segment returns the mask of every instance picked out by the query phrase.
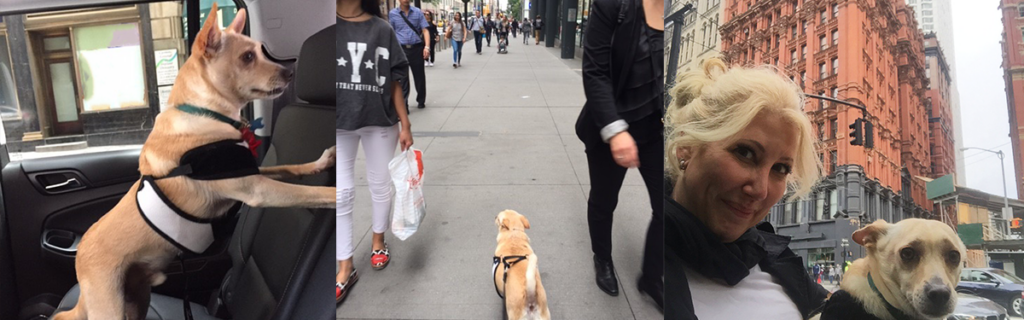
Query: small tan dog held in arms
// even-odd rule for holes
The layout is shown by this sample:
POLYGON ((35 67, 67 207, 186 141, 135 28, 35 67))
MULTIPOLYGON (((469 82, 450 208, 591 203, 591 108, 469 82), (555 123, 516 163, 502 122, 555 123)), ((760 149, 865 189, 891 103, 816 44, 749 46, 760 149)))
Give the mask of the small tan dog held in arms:
POLYGON ((855 261, 844 275, 839 291, 833 293, 827 301, 820 316, 821 320, 848 319, 944 319, 955 309, 957 301, 956 287, 959 281, 965 246, 952 228, 940 221, 916 219, 903 219, 894 225, 880 219, 856 231, 852 236, 853 240, 867 249, 867 256, 855 261))
POLYGON ((304 164, 259 168, 244 139, 248 129, 239 121, 241 109, 251 100, 278 98, 293 76, 291 71, 269 60, 262 54, 261 44, 241 34, 246 20, 246 10, 240 10, 230 26, 222 31, 216 26, 218 8, 214 4, 192 47, 191 55, 179 72, 168 101, 171 107, 157 116, 155 124, 141 151, 139 169, 143 179, 135 183, 122 200, 84 234, 77 254, 76 269, 81 291, 76 308, 56 315, 55 320, 79 320, 144 319, 148 311, 151 287, 162 283, 166 278, 162 271, 175 256, 184 251, 203 252, 213 240, 209 225, 202 222, 221 216, 239 201, 254 207, 290 207, 335 208, 335 188, 295 185, 274 180, 318 173, 334 165, 334 148, 327 149, 318 160, 304 164), (223 168, 234 169, 235 175, 224 175, 223 168))
POLYGON ((507 318, 511 320, 522 319, 551 319, 546 299, 546 294, 541 282, 540 273, 537 267, 537 258, 530 245, 529 238, 524 231, 531 227, 526 217, 513 210, 506 210, 499 213, 494 221, 498 228, 497 245, 494 256, 492 271, 496 290, 499 296, 504 298, 507 318), (527 263, 518 263, 525 259, 527 263))

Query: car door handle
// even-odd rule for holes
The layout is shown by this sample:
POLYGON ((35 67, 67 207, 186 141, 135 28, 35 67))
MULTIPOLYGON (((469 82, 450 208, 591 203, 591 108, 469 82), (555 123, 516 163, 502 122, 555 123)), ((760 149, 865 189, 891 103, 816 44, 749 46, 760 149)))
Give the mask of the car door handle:
POLYGON ((45 190, 50 190, 58 188, 70 186, 71 187, 76 187, 81 186, 81 183, 79 182, 77 178, 71 178, 63 182, 45 186, 45 190))

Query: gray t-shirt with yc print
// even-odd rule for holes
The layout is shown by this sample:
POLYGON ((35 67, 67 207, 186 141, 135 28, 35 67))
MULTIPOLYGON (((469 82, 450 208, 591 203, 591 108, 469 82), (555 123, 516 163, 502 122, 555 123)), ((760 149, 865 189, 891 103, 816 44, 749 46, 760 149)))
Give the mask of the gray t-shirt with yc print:
POLYGON ((392 126, 399 121, 392 98, 392 93, 394 82, 408 77, 408 61, 390 24, 382 18, 374 17, 364 22, 352 22, 337 18, 337 35, 336 52, 338 56, 336 73, 337 87, 337 109, 336 129, 353 130, 369 126, 392 126))

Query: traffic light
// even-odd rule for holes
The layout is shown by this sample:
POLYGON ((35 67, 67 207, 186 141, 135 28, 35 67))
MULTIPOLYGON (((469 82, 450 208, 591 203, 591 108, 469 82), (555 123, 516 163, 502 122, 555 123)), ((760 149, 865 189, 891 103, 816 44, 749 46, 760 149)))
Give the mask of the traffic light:
POLYGON ((1016 218, 1012 219, 1010 224, 1010 228, 1015 229, 1020 228, 1021 226, 1021 218, 1016 218))
POLYGON ((864 123, 864 148, 873 148, 874 144, 873 143, 873 126, 872 122, 865 120, 864 123))
POLYGON ((853 145, 862 146, 864 141, 863 138, 862 125, 863 119, 857 118, 854 123, 849 126, 852 131, 849 136, 854 138, 849 142, 853 145))

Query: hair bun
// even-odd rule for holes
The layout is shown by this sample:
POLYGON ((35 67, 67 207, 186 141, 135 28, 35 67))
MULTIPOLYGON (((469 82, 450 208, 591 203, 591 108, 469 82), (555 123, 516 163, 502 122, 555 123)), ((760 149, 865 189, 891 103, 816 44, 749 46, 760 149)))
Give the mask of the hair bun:
POLYGON ((700 96, 703 89, 712 82, 727 71, 728 67, 722 59, 715 57, 703 62, 701 68, 684 72, 678 74, 676 84, 668 91, 673 100, 669 108, 676 109, 682 108, 700 96))

